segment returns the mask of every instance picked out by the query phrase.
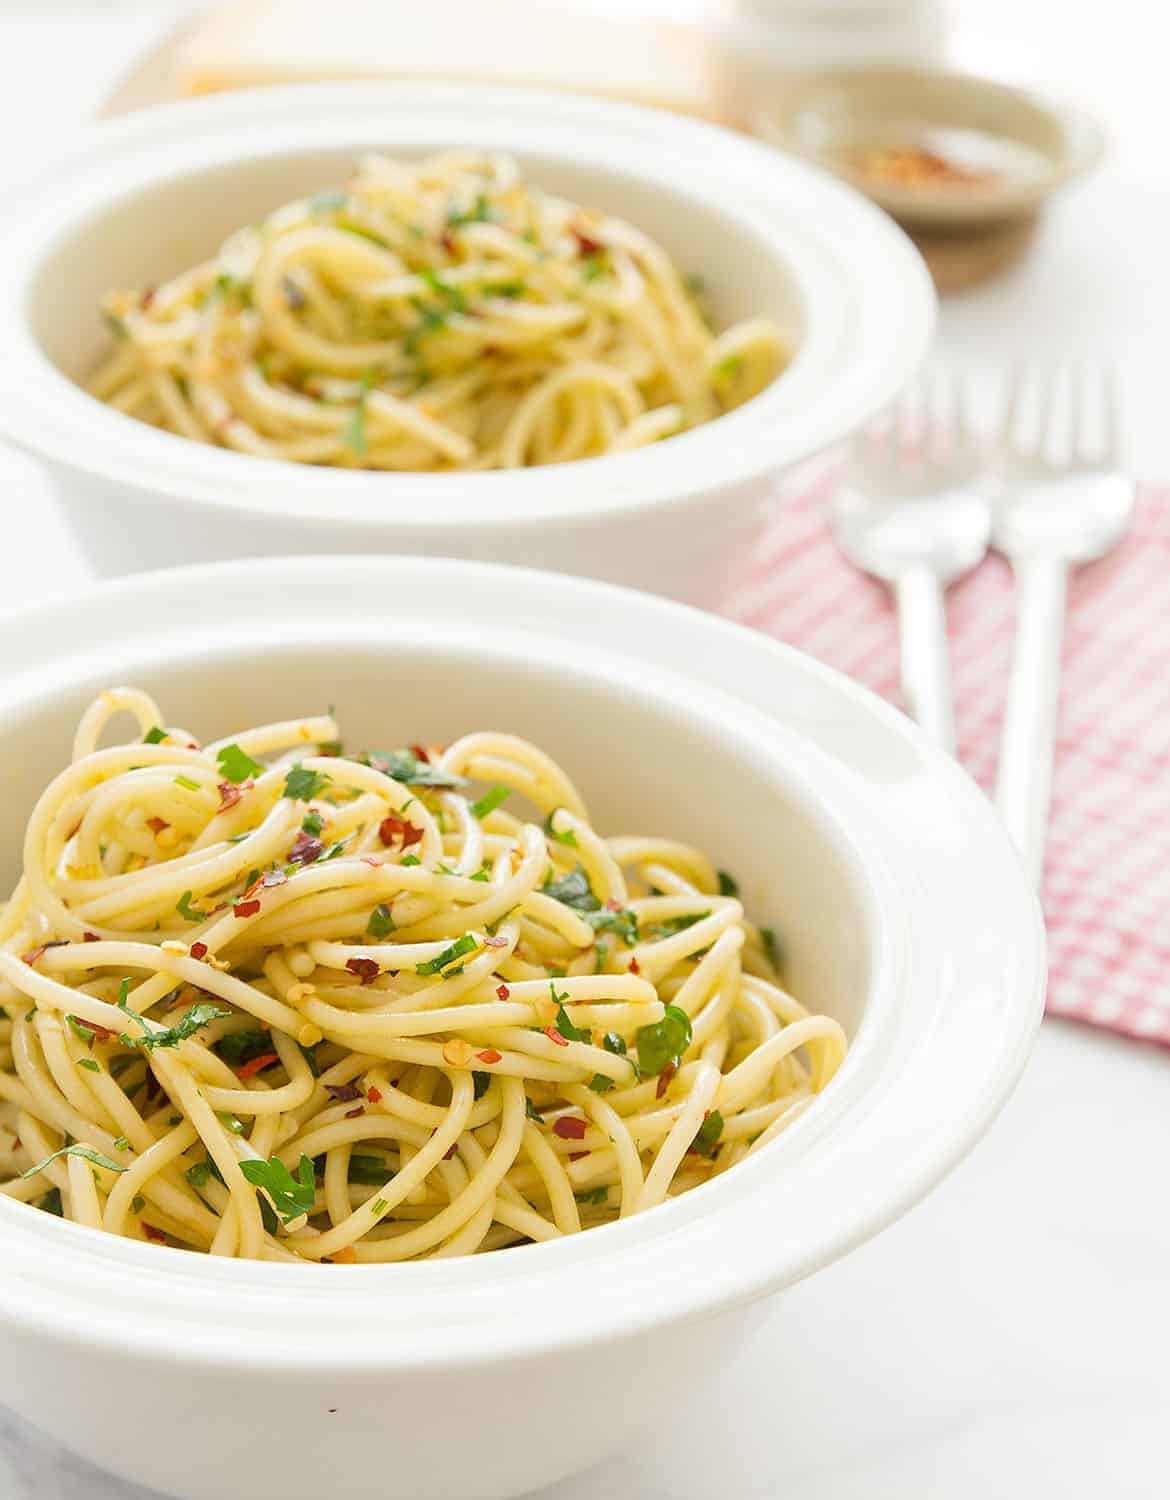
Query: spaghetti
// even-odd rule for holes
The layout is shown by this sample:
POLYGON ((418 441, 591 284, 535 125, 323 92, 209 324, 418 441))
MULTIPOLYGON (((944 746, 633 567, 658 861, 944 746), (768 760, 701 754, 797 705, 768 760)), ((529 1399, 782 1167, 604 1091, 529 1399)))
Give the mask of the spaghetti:
POLYGON ((265 725, 201 748, 138 690, 104 692, 81 719, 72 763, 46 789, 27 824, 23 876, 0 920, 0 1193, 98 1229, 213 1254, 285 1261, 380 1262, 457 1255, 564 1235, 651 1208, 724 1172, 785 1130, 835 1074, 846 1042, 835 1020, 810 1014, 777 984, 769 935, 746 920, 732 880, 695 848, 647 835, 598 836, 565 772, 533 745, 503 733, 471 733, 447 747, 344 755, 332 716, 265 725), (107 721, 125 711, 138 719, 134 742, 100 747, 107 721))
POLYGON ((710 420, 759 392, 778 375, 787 358, 778 330, 767 319, 750 319, 714 336, 696 294, 658 244, 630 224, 528 187, 510 158, 453 150, 414 164, 368 156, 343 189, 289 204, 229 238, 215 257, 154 289, 108 294, 102 310, 118 341, 90 385, 93 394, 126 414, 194 440, 259 456, 321 465, 386 470, 494 469, 557 463, 636 448, 710 420))

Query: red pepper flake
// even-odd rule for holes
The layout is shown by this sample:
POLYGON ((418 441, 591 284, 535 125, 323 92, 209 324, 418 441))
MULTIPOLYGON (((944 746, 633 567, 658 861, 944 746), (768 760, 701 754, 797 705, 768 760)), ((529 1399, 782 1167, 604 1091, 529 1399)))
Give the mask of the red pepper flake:
POLYGON ((376 858, 369 856, 363 856, 362 861, 373 868, 377 869, 382 867, 382 861, 376 858))
POLYGON ((587 1150, 585 1151, 571 1152, 568 1156, 569 1162, 574 1162, 588 1157, 591 1153, 587 1150))
POLYGON ((78 1027, 89 1032, 88 1045, 91 1049, 95 1041, 109 1041, 117 1035, 115 1031, 104 1027, 92 1021, 84 1020, 72 1014, 66 1018, 78 1027))
POLYGON ((164 1232, 152 1225, 142 1221, 142 1228, 144 1233, 149 1240, 158 1243, 167 1243, 167 1237, 164 1232))
POLYGON ((506 1001, 510 995, 510 990, 506 984, 502 983, 496 989, 497 997, 502 1001, 506 1001))
POLYGON ((139 302, 140 308, 145 311, 152 305, 155 295, 155 288, 151 287, 147 287, 140 293, 139 302))
POLYGON ((656 1087, 656 1098, 661 1099, 666 1093, 669 1085, 678 1070, 672 1062, 666 1066, 660 1073, 656 1087))
POLYGON ((570 233, 577 242, 579 255, 585 256, 598 254, 604 248, 601 242, 574 226, 570 226, 570 233))
POLYGON ((88 930, 83 933, 83 941, 88 943, 101 941, 100 935, 88 930))
POLYGON ((200 960, 204 958, 208 951, 207 944, 201 941, 196 941, 190 945, 189 954, 193 959, 200 960))
POLYGON ((326 1091, 334 1102, 352 1103, 362 1097, 361 1089, 352 1084, 333 1085, 325 1084, 326 1091))
POLYGON ((400 841, 402 848, 406 849, 421 841, 424 831, 408 821, 396 816, 388 816, 379 824, 379 836, 384 846, 391 847, 395 842, 400 841))
POLYGON ((324 849, 323 841, 302 831, 298 835, 290 851, 289 862, 306 866, 319 859, 324 849))
POLYGON ((457 1143, 453 1143, 446 1153, 444 1155, 443 1160, 450 1160, 455 1156, 457 1148, 457 1143))
POLYGON ((236 805, 241 799, 243 791, 249 789, 253 786, 253 782, 249 781, 237 785, 223 780, 218 785, 221 800, 219 810, 220 814, 236 805))
POLYGON ((363 1105, 359 1105, 344 1114, 343 1118, 348 1119, 356 1118, 364 1115, 365 1111, 363 1105))
POLYGON ((200 748, 198 743, 194 741, 189 741, 186 748, 197 752, 200 748))
POLYGON ((507 938, 497 935, 485 935, 484 940, 485 946, 493 948, 502 948, 507 946, 507 938))
POLYGON ((553 1133, 563 1139, 581 1140, 586 1132, 586 1123, 584 1119, 568 1116, 562 1116, 557 1118, 553 1125, 553 1133))
POLYGON ((274 1052, 267 1052, 254 1057, 237 1069, 237 1077, 241 1080, 248 1080, 272 1064, 278 1061, 278 1055, 274 1052))
POLYGON ((456 243, 450 231, 445 229, 439 238, 439 243, 446 253, 450 255, 454 255, 456 248, 456 243))
POLYGON ((160 833, 170 826, 168 822, 160 817, 153 817, 146 820, 147 826, 156 834, 160 833))
POLYGON ((476 1053, 477 1059, 486 1064, 494 1064, 501 1061, 502 1055, 499 1051, 493 1048, 488 1048, 476 1053))
POLYGON ((640 966, 636 958, 637 957, 631 957, 628 968, 628 972, 636 975, 640 973, 640 966))
POLYGON ((563 1047, 568 1046, 568 1039, 563 1036, 555 1027, 550 1025, 544 1028, 545 1035, 555 1044, 563 1047))
POLYGON ((30 966, 34 966, 43 954, 50 949, 67 945, 67 940, 55 940, 46 942, 31 950, 21 955, 22 962, 30 966))
POLYGON ((382 1092, 376 1086, 370 1086, 367 1091, 367 1099, 372 1104, 377 1104, 381 1102, 383 1098, 382 1092))
POLYGON ((358 977, 363 986, 371 983, 379 976, 380 968, 376 961, 367 957, 353 957, 348 959, 345 966, 348 972, 358 977))
POLYGON ((611 912, 619 912, 623 909, 620 902, 612 898, 606 901, 605 905, 607 910, 611 912))
POLYGON ((410 748, 412 753, 418 761, 429 764, 431 758, 427 749, 422 746, 414 743, 410 748))
POLYGON ((241 919, 253 916, 261 910, 261 904, 259 899, 246 900, 235 903, 232 908, 234 916, 241 919))

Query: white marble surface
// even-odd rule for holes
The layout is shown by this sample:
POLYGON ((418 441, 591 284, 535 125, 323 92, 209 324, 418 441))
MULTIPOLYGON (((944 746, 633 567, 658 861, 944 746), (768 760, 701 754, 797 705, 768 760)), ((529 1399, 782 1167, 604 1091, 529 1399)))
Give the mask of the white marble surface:
MULTIPOLYGON (((1166 1493, 1163 1429, 1170 1398, 1170 1197, 1166 1185, 1170 1057, 1159 1051, 1049 1021, 1019 1092, 980 1148, 925 1205, 869 1246, 760 1311, 760 1335, 735 1366, 696 1387, 674 1425, 555 1492, 559 1500, 704 1500, 716 1494, 747 1500, 982 1500, 987 1497, 1140 1500, 1166 1493)), ((1100 110, 1111 127, 1114 149, 1106 168, 1057 207, 1027 263, 996 285, 947 303, 942 319, 941 348, 981 378, 1007 354, 1054 346, 1111 349, 1123 375, 1134 466, 1142 476, 1170 478, 1170 424, 1163 368, 1170 307, 1164 252, 1170 223, 1170 175, 1165 164, 1163 67, 1146 0, 1115 0, 1108 12, 1059 0, 964 0, 964 55, 1011 75, 1047 79, 1100 110)), ((60 135, 91 110, 170 4, 30 2, 0 9, 0 172, 19 169, 22 141, 60 135)), ((31 462, 0 453, 0 505, 9 545, 0 596, 3 608, 75 587, 89 576, 31 462)), ((150 1500, 146 1495, 92 1471, 0 1410, 0 1500, 150 1500)))

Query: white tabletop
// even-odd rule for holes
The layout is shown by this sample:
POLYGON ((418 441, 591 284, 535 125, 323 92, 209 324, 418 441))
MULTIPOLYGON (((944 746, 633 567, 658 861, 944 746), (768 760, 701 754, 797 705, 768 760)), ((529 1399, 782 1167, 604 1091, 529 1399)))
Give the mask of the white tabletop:
MULTIPOLYGON (((978 1500, 995 1497, 1143 1500, 1165 1490, 1162 1433, 1170 1403, 1170 1194, 1166 1189, 1168 1056, 1162 1051, 1048 1021, 1020 1090, 978 1150, 923 1206, 871 1244, 760 1310, 758 1337, 727 1370, 696 1371, 693 1391, 668 1425, 575 1482, 556 1487, 557 1500, 705 1500, 716 1494, 751 1500, 978 1500)), ((1154 35, 1143 36, 1148 0, 1114 0, 1106 12, 1061 0, 964 0, 962 56, 1011 76, 1045 79, 1098 110, 1110 125, 1114 148, 1103 170, 1056 205, 1028 259, 1001 281, 945 304, 939 341, 946 357, 970 367, 986 392, 1006 356, 1062 348, 1110 351, 1123 375, 1133 466, 1142 477, 1170 479, 1170 424, 1163 370, 1170 302, 1165 256, 1170 206, 1163 119, 1164 67, 1154 35)), ((0 2, 0 169, 16 168, 19 142, 62 135, 94 107, 172 3, 0 2)), ((1 603, 8 607, 83 584, 90 572, 58 517, 35 464, 0 452, 0 499, 10 543, 1 603)), ((148 1500, 145 1493, 98 1474, 0 1410, 0 1500, 148 1500)))

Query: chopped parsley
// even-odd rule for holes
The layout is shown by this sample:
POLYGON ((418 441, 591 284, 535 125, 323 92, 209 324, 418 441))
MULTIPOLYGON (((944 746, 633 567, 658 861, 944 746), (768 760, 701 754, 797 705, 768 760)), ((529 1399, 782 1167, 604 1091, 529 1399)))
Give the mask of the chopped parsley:
POLYGON ((302 1152, 296 1178, 278 1157, 272 1157, 269 1161, 247 1160, 240 1162, 240 1170, 247 1181, 267 1194, 285 1225, 309 1213, 314 1205, 316 1190, 312 1160, 302 1152))
POLYGON ((724 1127, 723 1117, 718 1110, 713 1110, 706 1115, 691 1144, 691 1149, 704 1157, 712 1157, 724 1127))
POLYGON ((95 1165, 117 1173, 125 1172, 127 1168, 116 1163, 86 1144, 73 1142, 51 1153, 36 1164, 20 1174, 22 1180, 36 1175, 51 1163, 59 1158, 69 1156, 77 1156, 95 1165))
POLYGON ((371 912, 366 931, 368 936, 378 940, 388 935, 396 926, 389 907, 386 903, 381 903, 371 912))
POLYGON ((557 842, 567 847, 575 848, 579 847, 577 838, 573 830, 569 829, 558 832, 554 826, 554 819, 560 808, 554 808, 546 818, 543 826, 546 833, 557 842))
POLYGON ((167 737, 167 730, 160 726, 154 726, 144 735, 142 743, 147 744, 157 744, 163 742, 167 737))
POLYGON ((201 922, 210 914, 192 905, 192 891, 188 890, 181 895, 175 909, 186 919, 193 922, 201 922))
POLYGON ((313 837, 319 836, 323 827, 323 820, 320 813, 314 810, 309 812, 302 821, 301 827, 303 832, 313 837))
POLYGON ((477 940, 469 934, 464 934, 434 958, 416 965, 416 974, 425 976, 440 973, 450 965, 476 950, 478 946, 477 940))
POLYGON ((668 937, 683 931, 709 916, 711 912, 705 912, 681 914, 654 924, 648 928, 648 936, 659 938, 668 937))
POLYGON ((606 1203, 608 1199, 608 1187, 603 1185, 594 1189, 575 1195, 578 1202, 584 1205, 598 1206, 606 1203))
POLYGON ((544 1124, 544 1117, 535 1107, 531 1099, 526 1094, 525 1101, 525 1112, 528 1119, 538 1124, 544 1124))
POLYGON ((420 759, 408 750, 389 752, 364 752, 357 757, 359 761, 403 784, 457 789, 467 785, 467 778, 449 772, 420 759))
POLYGON ((448 209, 446 220, 448 226, 453 228, 471 222, 488 222, 491 218, 490 204, 487 195, 481 192, 477 195, 471 208, 467 209, 452 207, 448 209))
POLYGON ((79 1059, 76 1065, 88 1071, 96 1072, 100 1072, 100 1066, 98 1062, 92 1059, 79 1059))
POLYGON ((511 789, 501 785, 495 785, 479 799, 471 804, 471 810, 477 819, 485 818, 505 801, 511 794, 511 789))
POLYGON ((174 783, 188 790, 197 792, 201 790, 200 782, 184 775, 177 775, 174 779, 174 783))
POLYGON ((482 1098, 490 1086, 491 1078, 490 1073, 480 1070, 472 1070, 473 1087, 475 1100, 482 1098))
POLYGON ((137 1037, 122 1032, 118 1039, 123 1045, 151 1051, 160 1048, 171 1048, 192 1037, 202 1028, 217 1019, 229 1017, 232 1012, 210 1002, 200 1002, 190 1007, 176 1024, 152 1033, 145 1019, 128 1005, 126 998, 130 981, 123 980, 116 1007, 138 1022, 144 1034, 137 1037))
POLYGON ((595 1073, 590 1081, 588 1085, 589 1089, 597 1093, 603 1093, 608 1091, 614 1087, 614 1080, 605 1074, 595 1073))
POLYGON ((555 1023, 556 1030, 568 1041, 590 1042, 590 1032, 574 1025, 569 1017, 565 1008, 564 1001, 568 998, 567 994, 558 995, 555 989, 555 984, 550 979, 550 991, 552 999, 558 1006, 555 1023))
POLYGON ((466 311, 466 300, 461 289, 444 280, 440 274, 431 267, 425 267, 418 273, 429 289, 444 300, 454 312, 462 313, 466 311))
POLYGON ((545 886, 543 893, 580 913, 585 913, 599 910, 601 904, 593 891, 584 868, 579 863, 571 872, 545 886))
POLYGON ((739 897, 739 887, 734 877, 724 870, 720 870, 717 872, 720 895, 726 897, 739 897))
POLYGON ((326 774, 305 768, 298 763, 288 771, 282 793, 283 797, 291 800, 308 801, 317 796, 330 783, 330 779, 326 774))
POLYGON ((382 1187, 394 1175, 388 1163, 384 1158, 372 1155, 354 1154, 349 1159, 348 1179, 349 1183, 382 1187))
POLYGON ((235 1070, 247 1062, 272 1050, 272 1039, 268 1032, 257 1028, 230 1032, 219 1039, 214 1048, 218 1055, 235 1070))
POLYGON ((356 403, 342 433, 342 442, 359 456, 367 453, 367 441, 365 427, 369 390, 372 384, 372 373, 366 370, 361 377, 361 386, 356 403))
POLYGON ((692 1037, 692 1026, 688 1014, 679 1007, 667 1004, 662 1021, 638 1028, 636 1039, 639 1065, 643 1074, 658 1075, 669 1066, 677 1066, 690 1044, 692 1037))
POLYGON ((759 930, 767 956, 773 967, 778 967, 780 962, 780 945, 774 929, 762 927, 759 930))
POLYGON ((235 743, 220 747, 216 755, 217 764, 224 779, 235 785, 263 774, 265 768, 249 756, 235 743))

